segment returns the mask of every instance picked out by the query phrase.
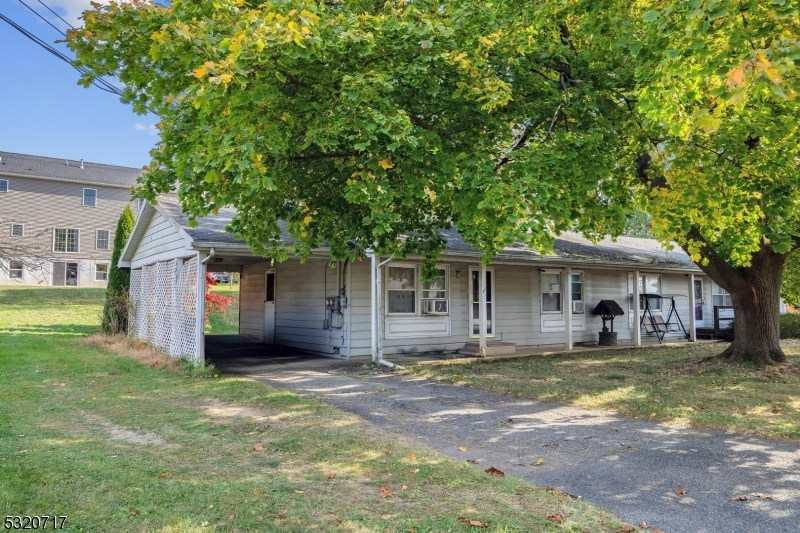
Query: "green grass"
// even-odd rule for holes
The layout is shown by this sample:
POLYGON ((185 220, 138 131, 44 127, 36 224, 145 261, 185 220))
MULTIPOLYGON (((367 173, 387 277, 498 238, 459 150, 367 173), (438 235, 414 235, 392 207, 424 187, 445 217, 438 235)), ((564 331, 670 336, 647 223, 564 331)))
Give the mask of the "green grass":
POLYGON ((734 365, 716 360, 700 362, 705 358, 722 352, 726 344, 702 344, 585 352, 489 361, 456 361, 434 364, 420 364, 409 367, 408 372, 444 381, 513 395, 522 398, 563 403, 588 409, 610 411, 637 418, 647 418, 701 428, 714 428, 769 437, 800 441, 800 341, 784 341, 783 346, 790 360, 790 364, 760 370, 748 365, 734 365))
POLYGON ((480 470, 446 458, 421 445, 376 430, 357 417, 312 399, 239 378, 215 377, 213 372, 185 373, 154 369, 90 343, 86 336, 97 331, 102 300, 101 291, 0 288, 0 515, 67 515, 66 531, 163 532, 305 531, 381 532, 554 531, 619 532, 620 521, 588 504, 550 493, 516 478, 493 479, 480 470), (567 521, 559 526, 545 518, 553 514, 563 514, 567 521), (463 519, 473 519, 488 524, 486 529, 471 528, 463 519), (381 498, 381 485, 387 485, 394 497, 381 498))
POLYGON ((231 304, 225 312, 213 312, 209 313, 209 322, 206 326, 206 333, 212 335, 227 335, 239 333, 239 284, 234 284, 232 288, 229 284, 219 284, 212 288, 212 292, 217 292, 225 296, 234 298, 235 302, 231 304))

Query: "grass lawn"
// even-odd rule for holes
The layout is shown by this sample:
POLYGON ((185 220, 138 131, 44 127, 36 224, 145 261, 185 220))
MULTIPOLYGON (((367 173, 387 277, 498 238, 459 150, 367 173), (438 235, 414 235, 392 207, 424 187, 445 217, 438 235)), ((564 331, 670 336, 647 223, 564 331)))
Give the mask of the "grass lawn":
POLYGON ((713 428, 800 441, 800 341, 782 341, 790 361, 788 365, 759 370, 747 365, 736 366, 720 361, 698 362, 703 358, 720 353, 727 345, 718 343, 585 352, 502 360, 460 361, 409 366, 408 372, 444 381, 513 395, 522 398, 562 403, 594 410, 606 410, 637 418, 646 418, 703 428, 713 428))
POLYGON ((621 532, 620 521, 595 507, 511 477, 495 478, 471 466, 444 457, 423 446, 375 430, 359 418, 311 399, 242 379, 215 376, 213 372, 160 371, 99 347, 86 336, 98 330, 102 291, 0 288, 0 509, 4 515, 67 515, 66 531, 204 532, 209 531, 311 531, 378 532, 554 531, 621 532), (482 528, 470 525, 470 519, 489 526, 482 528))
POLYGON ((228 307, 227 311, 223 312, 214 311, 209 314, 209 322, 206 326, 206 334, 215 335, 239 334, 239 284, 234 284, 232 287, 228 284, 219 284, 212 287, 212 291, 234 299, 235 301, 228 307))

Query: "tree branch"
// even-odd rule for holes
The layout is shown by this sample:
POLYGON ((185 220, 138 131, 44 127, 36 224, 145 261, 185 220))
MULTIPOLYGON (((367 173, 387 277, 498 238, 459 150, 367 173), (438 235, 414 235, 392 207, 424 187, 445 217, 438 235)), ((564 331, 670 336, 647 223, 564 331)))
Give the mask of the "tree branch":
POLYGON ((289 160, 294 161, 307 161, 323 159, 333 159, 350 157, 354 157, 360 155, 360 152, 355 151, 351 152, 342 152, 324 153, 314 154, 302 156, 298 156, 290 157, 289 160))

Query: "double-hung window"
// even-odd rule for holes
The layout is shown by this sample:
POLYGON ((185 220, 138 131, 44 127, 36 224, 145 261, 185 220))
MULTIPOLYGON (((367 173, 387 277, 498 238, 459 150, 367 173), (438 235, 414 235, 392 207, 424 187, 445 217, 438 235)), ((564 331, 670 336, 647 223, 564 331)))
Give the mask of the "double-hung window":
MULTIPOLYGON (((662 291, 661 276, 654 274, 644 274, 639 277, 638 283, 640 295, 646 294, 653 295, 661 295, 662 291)), ((647 298, 649 308, 654 311, 661 311, 661 298, 647 298)), ((640 310, 644 310, 645 306, 645 296, 640 296, 640 310)))
POLYGON ((388 266, 387 295, 387 313, 409 315, 416 314, 417 285, 416 286, 417 272, 416 266, 411 265, 388 266))
POLYGON ((23 263, 20 261, 15 261, 13 260, 9 262, 9 278, 14 279, 23 279, 23 275, 24 267, 23 263))
POLYGON ((583 289, 583 277, 582 273, 572 273, 570 282, 571 300, 570 304, 572 312, 575 314, 584 314, 583 289))
POLYGON ((24 234, 24 224, 12 223, 11 226, 11 236, 14 237, 22 237, 24 234))
POLYGON ((561 273, 541 272, 541 305, 542 313, 561 313, 562 302, 560 281, 561 277, 561 273))
POLYGON ((79 253, 79 239, 80 229, 54 228, 54 243, 53 252, 70 253, 79 253))
POLYGON ((107 263, 97 263, 95 266, 95 281, 108 281, 109 264, 107 263))
POLYGON ((714 284, 713 288, 712 301, 713 306, 733 306, 732 298, 729 292, 715 284, 714 284))
POLYGON ((99 228, 96 232, 96 250, 109 250, 110 233, 109 230, 99 230, 99 228))
POLYGON ((83 206, 96 207, 97 203, 97 189, 87 188, 83 188, 83 206))
POLYGON ((448 285, 447 272, 447 268, 438 268, 436 277, 430 281, 422 282, 421 287, 421 301, 422 299, 421 312, 424 315, 440 315, 448 313, 448 300, 447 289, 448 285))
POLYGON ((8 180, 4 179, 0 179, 0 193, 7 193, 9 190, 9 184, 8 180))

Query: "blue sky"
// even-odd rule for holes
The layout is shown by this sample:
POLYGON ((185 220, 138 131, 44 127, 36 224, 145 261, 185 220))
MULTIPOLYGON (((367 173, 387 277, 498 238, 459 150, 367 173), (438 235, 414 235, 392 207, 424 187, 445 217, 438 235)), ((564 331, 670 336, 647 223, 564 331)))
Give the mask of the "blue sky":
MULTIPOLYGON (((154 124, 159 121, 156 116, 138 116, 114 95, 93 87, 86 89, 76 84, 80 74, 71 66, 55 57, 0 19, 0 151, 6 151, 135 167, 150 163, 149 152, 158 139, 154 124)), ((0 4, 0 12, 50 44, 62 37, 38 18, 17 0, 3 0, 0 4)), ((80 25, 79 14, 90 6, 90 0, 41 0, 75 26, 80 25)), ((60 27, 64 28, 65 24, 54 17, 36 0, 22 0, 60 27)), ((56 45, 72 57, 71 52, 63 45, 56 45)))

